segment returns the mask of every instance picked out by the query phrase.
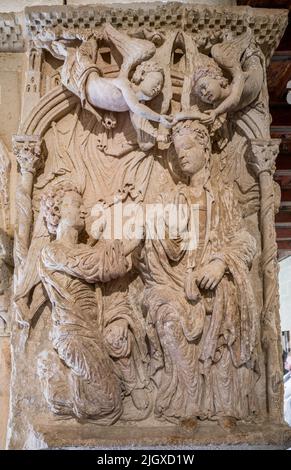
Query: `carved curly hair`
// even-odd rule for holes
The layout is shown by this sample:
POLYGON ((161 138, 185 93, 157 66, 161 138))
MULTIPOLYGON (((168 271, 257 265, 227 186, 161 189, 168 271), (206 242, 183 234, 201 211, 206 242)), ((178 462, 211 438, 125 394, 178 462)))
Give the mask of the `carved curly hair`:
POLYGON ((60 220, 60 209, 64 197, 66 192, 75 192, 81 194, 77 187, 70 182, 62 182, 50 188, 46 193, 42 195, 40 205, 42 213, 47 225, 48 231, 52 234, 56 234, 57 230, 60 220))
POLYGON ((182 121, 175 125, 172 131, 172 141, 178 136, 186 135, 190 134, 194 139, 198 141, 199 144, 203 146, 205 150, 209 153, 211 152, 211 142, 209 132, 206 126, 198 121, 192 120, 185 120, 187 121, 182 121))
POLYGON ((143 81, 146 74, 153 72, 158 72, 162 74, 164 77, 164 71, 162 67, 157 63, 153 61, 145 61, 138 65, 132 77, 132 82, 138 85, 143 81))
POLYGON ((220 68, 212 58, 206 57, 201 62, 198 66, 193 75, 192 80, 192 87, 195 89, 198 82, 201 78, 207 77, 215 79, 220 81, 221 86, 224 88, 229 84, 228 79, 224 77, 222 70, 220 68))

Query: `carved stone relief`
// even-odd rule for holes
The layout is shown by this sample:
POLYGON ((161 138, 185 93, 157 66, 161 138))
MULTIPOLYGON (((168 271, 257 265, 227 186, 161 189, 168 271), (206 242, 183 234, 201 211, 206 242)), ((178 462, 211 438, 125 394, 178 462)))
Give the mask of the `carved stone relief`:
MULTIPOLYGON (((276 207, 273 173, 280 142, 271 139, 266 76, 266 65, 286 26, 286 14, 278 11, 193 5, 154 3, 149 8, 126 5, 70 8, 27 8, 25 24, 29 37, 26 78, 20 127, 13 139, 13 149, 18 165, 14 243, 14 283, 12 344, 14 364, 8 438, 8 448, 26 448, 98 444, 115 438, 119 443, 158 443, 178 433, 181 442, 236 442, 244 428, 247 442, 268 443, 276 429, 278 442, 286 435, 282 419, 282 380, 274 215, 276 207), (139 423, 135 437, 131 431, 131 423, 139 423)), ((0 194, 5 225, 5 184, 9 163, 3 152, 0 194)))

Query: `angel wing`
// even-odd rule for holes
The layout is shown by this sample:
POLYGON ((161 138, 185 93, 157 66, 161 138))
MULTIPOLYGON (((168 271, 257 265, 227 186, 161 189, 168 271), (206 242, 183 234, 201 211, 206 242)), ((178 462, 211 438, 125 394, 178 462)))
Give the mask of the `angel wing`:
POLYGON ((145 61, 151 59, 154 55, 156 51, 155 45, 151 42, 147 40, 142 39, 132 38, 126 34, 115 29, 111 24, 107 23, 104 28, 104 31, 106 35, 108 40, 113 43, 117 50, 122 56, 123 60, 120 70, 120 77, 122 76, 128 78, 129 74, 136 66, 145 61))
POLYGON ((183 33, 184 43, 185 43, 186 59, 186 72, 183 85, 181 100, 181 106, 182 110, 186 110, 190 109, 191 105, 190 101, 191 99, 192 81, 195 68, 201 54, 200 54, 196 45, 190 35, 183 33))
POLYGON ((230 72, 233 77, 237 70, 241 70, 241 66, 240 61, 243 54, 249 46, 251 42, 253 36, 252 32, 249 27, 246 32, 230 40, 225 41, 221 43, 214 45, 211 50, 211 55, 221 68, 230 72))
POLYGON ((162 46, 157 49, 153 58, 154 61, 161 65, 164 71, 164 83, 162 93, 162 100, 160 113, 165 114, 168 112, 173 92, 172 92, 171 69, 171 60, 174 43, 176 39, 178 32, 170 32, 162 46))
POLYGON ((65 46, 62 42, 58 36, 55 31, 49 29, 45 31, 37 34, 33 39, 34 46, 38 49, 44 49, 50 52, 52 56, 59 60, 65 60, 66 55, 67 55, 65 46))

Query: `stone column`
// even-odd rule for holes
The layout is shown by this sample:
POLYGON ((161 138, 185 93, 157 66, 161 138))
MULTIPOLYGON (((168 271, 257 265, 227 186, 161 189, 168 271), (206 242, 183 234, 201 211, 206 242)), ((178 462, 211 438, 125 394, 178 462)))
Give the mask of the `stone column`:
POLYGON ((273 175, 275 171, 275 162, 279 151, 280 139, 253 139, 251 143, 252 154, 251 155, 250 164, 259 179, 261 204, 260 215, 260 222, 262 242, 262 269, 264 290, 262 321, 262 344, 265 352, 266 364, 267 390, 267 404, 269 416, 273 422, 281 422, 283 418, 282 413, 281 405, 283 398, 283 386, 282 379, 283 375, 282 364, 282 349, 279 334, 280 330, 279 299, 277 249, 275 225, 275 199, 273 175))
POLYGON ((13 149, 19 165, 20 173, 19 183, 16 195, 17 216, 15 234, 15 269, 24 264, 27 254, 29 245, 32 219, 32 203, 31 199, 33 187, 33 182, 35 174, 41 163, 41 140, 39 136, 13 136, 13 149))

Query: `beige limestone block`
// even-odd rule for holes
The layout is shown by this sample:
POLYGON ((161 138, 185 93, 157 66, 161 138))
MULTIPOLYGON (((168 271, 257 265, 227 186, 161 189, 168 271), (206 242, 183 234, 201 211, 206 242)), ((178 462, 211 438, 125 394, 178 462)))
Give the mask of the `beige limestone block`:
POLYGON ((1 107, 0 116, 0 135, 8 149, 11 149, 11 135, 17 132, 20 117, 21 103, 23 64, 23 60, 24 54, 20 53, 0 53, 0 103, 1 107))
MULTIPOLYGON (((16 133, 19 125, 21 106, 21 97, 22 91, 24 58, 25 54, 21 53, 0 53, 0 136, 8 150, 11 151, 11 140, 11 136, 16 133)), ((12 168, 10 184, 11 190, 10 198, 11 202, 11 221, 14 221, 15 204, 14 204, 16 180, 16 160, 14 154, 11 152, 11 164, 12 168)))

